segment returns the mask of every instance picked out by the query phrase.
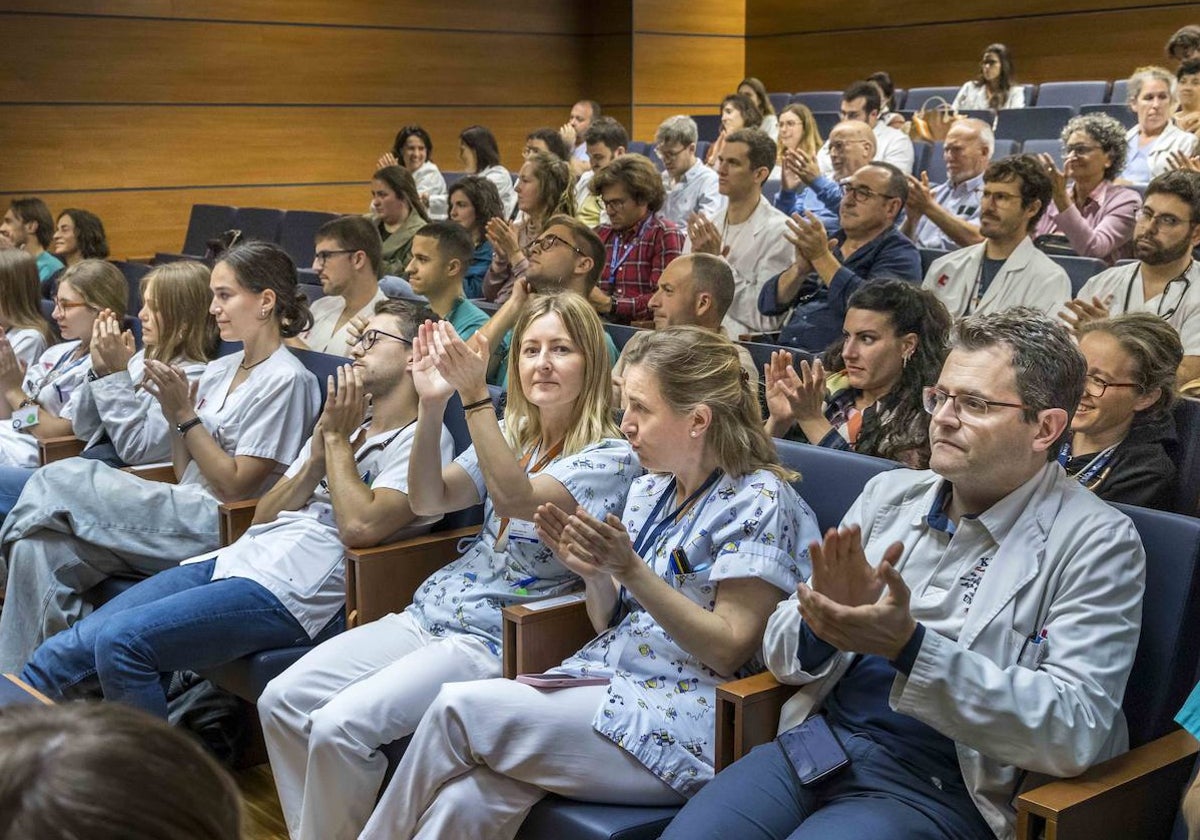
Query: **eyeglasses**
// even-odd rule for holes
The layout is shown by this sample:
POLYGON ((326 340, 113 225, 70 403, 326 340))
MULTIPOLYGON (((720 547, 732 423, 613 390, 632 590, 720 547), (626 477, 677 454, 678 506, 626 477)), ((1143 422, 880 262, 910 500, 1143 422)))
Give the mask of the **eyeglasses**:
POLYGON ((61 310, 65 313, 74 308, 81 307, 85 307, 91 309, 95 308, 90 306, 86 303, 87 302, 66 300, 56 297, 53 300, 55 307, 61 310))
POLYGON ((610 213, 616 212, 620 212, 628 202, 630 200, 623 198, 618 198, 614 199, 602 199, 602 202, 606 211, 610 213))
POLYGON ((1076 144, 1063 147, 1067 156, 1081 156, 1086 155, 1092 152, 1100 150, 1101 147, 1097 145, 1076 144))
POLYGON ((668 149, 661 145, 656 145, 653 150, 664 163, 675 160, 686 151, 689 147, 685 146, 681 146, 675 149, 668 149))
POLYGON ((1094 398, 1101 398, 1109 387, 1124 387, 1141 388, 1141 385, 1137 383, 1117 382, 1108 382, 1095 375, 1088 374, 1085 379, 1085 393, 1094 398))
POLYGON ((530 243, 529 250, 530 254, 548 250, 558 243, 565 245, 580 256, 586 256, 582 251, 570 243, 555 234, 548 233, 530 243))
POLYGON ((369 329, 360 335, 353 345, 362 344, 364 351, 370 351, 381 337, 390 338, 411 346, 413 342, 409 339, 382 331, 377 329, 369 329))
POLYGON ((982 194, 983 200, 991 200, 998 204, 1005 205, 1022 198, 1019 194, 1015 194, 988 190, 985 188, 982 194))
POLYGON ((1148 207, 1143 206, 1138 212, 1139 219, 1149 225, 1156 225, 1165 230, 1171 230, 1183 224, 1191 225, 1196 223, 1192 219, 1184 220, 1172 214, 1157 214, 1148 207))
POLYGON ((952 394, 936 386, 926 386, 922 392, 923 406, 927 413, 935 415, 948 400, 953 404, 953 409, 957 419, 980 420, 985 418, 991 408, 1007 407, 1023 409, 1027 409, 1025 405, 984 399, 975 395, 959 394, 952 394))
POLYGON ((840 185, 844 197, 850 197, 852 194, 857 202, 863 202, 868 200, 873 197, 879 197, 885 199, 898 198, 898 196, 876 192, 865 186, 845 183, 840 185))
POLYGON ((861 143, 866 144, 867 140, 854 140, 850 141, 830 141, 828 145, 830 151, 840 152, 846 149, 848 145, 861 143))
POLYGON ((314 256, 314 264, 324 265, 330 257, 342 254, 349 254, 356 253, 358 249, 339 249, 337 250, 324 250, 316 252, 314 256))

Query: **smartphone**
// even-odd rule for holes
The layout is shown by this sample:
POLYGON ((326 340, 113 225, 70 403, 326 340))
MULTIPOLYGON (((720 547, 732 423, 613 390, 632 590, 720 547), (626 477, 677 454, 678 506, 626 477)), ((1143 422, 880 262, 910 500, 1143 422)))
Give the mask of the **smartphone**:
POLYGON ((584 677, 567 674, 551 673, 541 673, 539 674, 521 674, 516 677, 516 681, 538 688, 557 688, 583 686, 606 685, 611 681, 608 677, 584 677))

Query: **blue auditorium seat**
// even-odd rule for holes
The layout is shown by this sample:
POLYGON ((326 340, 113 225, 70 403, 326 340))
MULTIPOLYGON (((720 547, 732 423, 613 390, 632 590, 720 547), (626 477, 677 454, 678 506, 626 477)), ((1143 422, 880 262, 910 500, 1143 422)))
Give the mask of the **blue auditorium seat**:
POLYGON ((327 222, 337 218, 336 214, 324 212, 289 210, 284 212, 280 226, 279 244, 291 257, 298 267, 307 267, 312 265, 315 254, 315 235, 318 229, 327 222))
POLYGON ((1071 283, 1072 297, 1077 296, 1086 281, 1096 274, 1107 269, 1108 265, 1102 260, 1090 257, 1049 254, 1050 258, 1067 272, 1071 283))
POLYGON ((792 94, 785 92, 776 92, 772 93, 768 93, 768 97, 776 114, 780 113, 792 100, 792 94))
POLYGON ((813 112, 822 111, 840 112, 842 97, 842 91, 810 91, 806 92, 797 92, 792 94, 790 102, 804 104, 813 112))
POLYGON ((1124 103, 1113 102, 1106 104, 1089 104, 1079 107, 1080 114, 1104 113, 1114 118, 1128 129, 1134 127, 1137 123, 1136 114, 1124 103))
POLYGON ((1071 107, 1077 109, 1084 104, 1100 104, 1107 101, 1109 86, 1108 81, 1066 81, 1043 83, 1038 87, 1036 107, 1061 106, 1071 107))
POLYGON ((1021 141, 1038 138, 1058 138, 1064 126, 1074 113, 1070 107, 1032 107, 1017 109, 1005 109, 998 112, 996 120, 995 131, 996 138, 1005 138, 1021 141))

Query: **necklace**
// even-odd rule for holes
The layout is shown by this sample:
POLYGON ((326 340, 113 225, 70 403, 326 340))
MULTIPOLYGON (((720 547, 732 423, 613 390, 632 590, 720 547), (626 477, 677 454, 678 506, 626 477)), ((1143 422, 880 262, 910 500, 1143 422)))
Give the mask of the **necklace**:
POLYGON ((239 364, 239 369, 246 371, 248 371, 260 365, 266 361, 272 356, 269 355, 261 360, 247 366, 244 362, 239 364))

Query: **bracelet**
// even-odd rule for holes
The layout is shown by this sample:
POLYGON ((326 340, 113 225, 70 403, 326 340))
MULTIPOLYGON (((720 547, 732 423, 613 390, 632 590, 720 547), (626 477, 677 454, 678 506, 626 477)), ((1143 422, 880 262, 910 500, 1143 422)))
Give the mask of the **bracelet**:
POLYGON ((474 402, 473 402, 463 406, 463 410, 464 414, 483 407, 492 405, 492 400, 490 396, 474 402))

